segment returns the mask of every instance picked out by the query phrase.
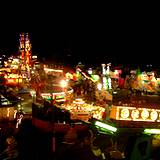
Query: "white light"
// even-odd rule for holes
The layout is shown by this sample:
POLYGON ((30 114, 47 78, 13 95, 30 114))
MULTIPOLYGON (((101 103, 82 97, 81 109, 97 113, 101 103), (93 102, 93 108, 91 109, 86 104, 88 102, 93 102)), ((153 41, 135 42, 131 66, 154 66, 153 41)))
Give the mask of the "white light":
POLYGON ((103 87, 106 91, 107 87, 106 84, 107 86, 107 81, 106 77, 103 77, 103 87))
POLYGON ((112 89, 111 78, 108 78, 108 81, 109 89, 112 89))
POLYGON ((105 76, 106 73, 105 65, 106 66, 105 64, 101 64, 102 66, 102 75, 103 73, 105 76))
POLYGON ((92 74, 92 69, 90 68, 89 67, 88 74, 92 74))
POLYGON ((68 85, 67 81, 63 80, 59 83, 62 85, 60 86, 64 88, 67 87, 67 83, 68 85))
POLYGON ((14 110, 14 120, 16 118, 17 110, 14 110))
POLYGON ((99 83, 97 85, 98 90, 101 90, 102 89, 102 85, 103 84, 99 83))

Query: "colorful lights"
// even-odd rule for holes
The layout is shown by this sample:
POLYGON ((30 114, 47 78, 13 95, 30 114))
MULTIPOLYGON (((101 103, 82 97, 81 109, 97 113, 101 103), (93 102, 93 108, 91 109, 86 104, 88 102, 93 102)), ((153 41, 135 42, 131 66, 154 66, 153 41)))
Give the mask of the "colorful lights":
POLYGON ((81 98, 78 98, 74 100, 73 103, 66 105, 65 104, 61 105, 61 107, 66 109, 70 111, 71 115, 71 119, 80 119, 84 121, 88 121, 91 117, 101 120, 103 119, 104 111, 105 113, 105 108, 98 106, 93 105, 85 103, 81 98))
POLYGON ((22 76, 19 76, 21 75, 10 73, 12 74, 6 75, 5 74, 4 78, 22 78, 22 76))
POLYGON ((52 94, 50 93, 42 93, 41 95, 43 99, 52 100, 52 94))
POLYGON ((63 70, 56 69, 48 68, 44 68, 44 71, 49 72, 58 72, 63 73, 63 70))
POLYGON ((95 80, 92 78, 86 75, 86 73, 84 72, 79 68, 76 69, 77 77, 81 78, 80 77, 80 71, 81 73, 85 78, 89 79, 93 82, 96 82, 98 80, 95 80))
POLYGON ((73 93, 73 89, 68 90, 70 91, 63 92, 49 93, 41 93, 41 97, 44 99, 50 100, 54 100, 55 99, 57 101, 61 99, 61 101, 66 101, 66 94, 71 95, 73 93))

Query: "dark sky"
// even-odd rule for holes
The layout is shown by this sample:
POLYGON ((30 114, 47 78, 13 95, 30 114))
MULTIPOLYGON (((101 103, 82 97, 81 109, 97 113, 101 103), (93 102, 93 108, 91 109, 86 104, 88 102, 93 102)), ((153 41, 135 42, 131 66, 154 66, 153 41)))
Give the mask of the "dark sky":
POLYGON ((159 25, 158 20, 156 17, 156 13, 146 12, 137 12, 137 10, 133 10, 129 13, 129 9, 126 11, 114 12, 114 9, 110 12, 103 12, 99 9, 98 11, 92 12, 86 12, 86 14, 63 13, 62 15, 54 14, 49 16, 45 13, 42 18, 41 15, 37 16, 32 16, 29 23, 19 23, 18 27, 13 30, 3 27, 0 31, 0 50, 9 53, 16 53, 18 50, 19 41, 18 43, 19 34, 21 31, 30 33, 33 53, 38 55, 47 59, 58 57, 65 56, 65 58, 72 59, 72 61, 80 61, 83 63, 91 63, 112 62, 116 64, 122 63, 129 64, 140 64, 153 63, 158 64, 159 58, 158 60, 160 50, 159 43, 159 25))

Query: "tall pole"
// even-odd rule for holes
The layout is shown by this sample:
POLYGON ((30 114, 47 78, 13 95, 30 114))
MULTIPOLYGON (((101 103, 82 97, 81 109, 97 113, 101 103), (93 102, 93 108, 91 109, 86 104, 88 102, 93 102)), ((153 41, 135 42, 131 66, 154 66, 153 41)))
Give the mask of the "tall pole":
POLYGON ((109 90, 112 89, 111 82, 110 73, 110 69, 111 63, 108 63, 107 66, 107 72, 106 70, 107 76, 107 83, 108 87, 107 87, 109 90))
POLYGON ((56 97, 55 97, 55 94, 54 97, 52 96, 52 102, 51 105, 52 105, 53 111, 52 111, 52 151, 53 151, 53 155, 55 152, 56 151, 56 137, 55 137, 55 115, 56 115, 55 112, 56 112, 56 109, 54 105, 55 104, 54 102, 55 102, 55 99, 56 97), (54 98, 54 99, 53 99, 54 98))

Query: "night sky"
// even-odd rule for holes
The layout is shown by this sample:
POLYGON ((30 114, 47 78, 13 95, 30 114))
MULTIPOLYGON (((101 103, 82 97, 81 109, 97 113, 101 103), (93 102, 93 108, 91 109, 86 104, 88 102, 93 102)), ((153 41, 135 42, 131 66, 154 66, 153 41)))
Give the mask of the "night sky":
POLYGON ((37 19, 34 19, 32 16, 31 25, 27 24, 24 29, 24 24, 18 26, 14 31, 4 27, 0 31, 0 49, 1 53, 14 54, 18 54, 19 34, 21 31, 25 32, 29 32, 32 44, 32 49, 33 53, 48 60, 64 59, 62 57, 69 62, 76 62, 80 61, 83 63, 90 63, 94 64, 99 63, 106 63, 111 62, 114 64, 146 64, 151 63, 157 65, 159 60, 158 58, 160 49, 159 44, 159 24, 154 14, 146 13, 137 14, 136 10, 128 15, 128 12, 118 13, 113 11, 107 15, 107 14, 97 12, 93 14, 92 13, 75 15, 70 13, 66 15, 66 14, 50 16, 47 20, 43 17, 42 19, 39 15, 37 19), (35 20, 37 22, 33 22, 35 20))

